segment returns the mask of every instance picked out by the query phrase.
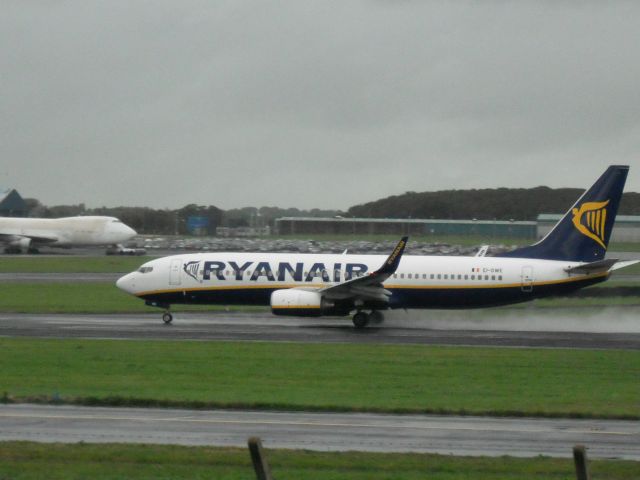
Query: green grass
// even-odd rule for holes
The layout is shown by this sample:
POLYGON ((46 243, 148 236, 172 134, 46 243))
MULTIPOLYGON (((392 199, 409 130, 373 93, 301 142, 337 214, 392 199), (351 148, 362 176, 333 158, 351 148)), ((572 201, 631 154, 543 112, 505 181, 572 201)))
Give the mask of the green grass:
POLYGON ((149 341, 70 340, 0 338, 0 387, 11 399, 20 400, 60 398, 66 401, 93 404, 127 404, 202 407, 221 407, 392 412, 415 412, 506 415, 640 418, 640 351, 604 350, 475 348, 383 345, 149 341))
POLYGON ((640 242, 614 242, 609 245, 608 251, 616 252, 640 252, 640 242))
MULTIPOLYGON (((0 312, 27 313, 159 313, 159 308, 146 306, 144 301, 120 291, 113 283, 90 282, 80 283, 49 283, 5 282, 0 284, 2 291, 0 298, 0 312)), ((183 305, 173 305, 171 311, 219 311, 224 310, 261 311, 267 311, 269 307, 252 307, 248 306, 238 307, 183 305)))
POLYGON ((0 256, 0 273, 127 273, 137 269, 142 264, 157 257, 141 256, 106 256, 98 257, 76 256, 53 257, 43 256, 25 256, 0 256))
MULTIPOLYGON (((250 480, 256 478, 247 449, 125 444, 42 444, 26 442, 0 442, 0 478, 20 480, 67 480, 83 478, 100 480, 115 479, 189 479, 250 480)), ((393 479, 412 480, 430 479, 435 480, 519 480, 523 479, 552 480, 575 478, 573 462, 569 457, 561 459, 541 457, 526 459, 507 457, 459 457, 429 454, 349 453, 278 450, 265 450, 274 478, 281 480, 389 480, 393 479)), ((625 480, 637 480, 640 463, 631 461, 589 460, 589 468, 594 479, 625 480)))

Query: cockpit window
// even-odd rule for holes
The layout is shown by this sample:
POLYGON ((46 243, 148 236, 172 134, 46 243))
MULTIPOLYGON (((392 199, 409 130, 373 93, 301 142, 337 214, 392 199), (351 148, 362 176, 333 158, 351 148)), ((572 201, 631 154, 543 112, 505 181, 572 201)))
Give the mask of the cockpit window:
POLYGON ((143 274, 148 273, 153 271, 153 267, 149 266, 143 266, 138 269, 138 272, 143 274))

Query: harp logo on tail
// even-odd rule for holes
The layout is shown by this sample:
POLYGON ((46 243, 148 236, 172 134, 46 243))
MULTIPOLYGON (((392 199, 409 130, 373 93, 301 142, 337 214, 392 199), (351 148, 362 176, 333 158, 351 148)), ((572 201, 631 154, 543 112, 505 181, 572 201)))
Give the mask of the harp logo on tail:
POLYGON ((606 207, 609 203, 609 200, 602 202, 591 202, 583 203, 579 208, 572 208, 573 218, 572 220, 575 227, 579 232, 595 241, 601 246, 606 249, 604 242, 605 238, 605 230, 607 215, 607 211, 606 207))

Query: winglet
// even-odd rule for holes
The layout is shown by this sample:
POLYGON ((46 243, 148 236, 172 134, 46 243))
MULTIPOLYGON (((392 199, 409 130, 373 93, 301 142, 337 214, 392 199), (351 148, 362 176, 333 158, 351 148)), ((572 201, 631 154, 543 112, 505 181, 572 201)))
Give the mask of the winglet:
POLYGON ((391 275, 395 272, 399 264, 407 243, 408 241, 408 236, 403 236, 393 251, 381 267, 373 274, 378 275, 382 274, 391 275))

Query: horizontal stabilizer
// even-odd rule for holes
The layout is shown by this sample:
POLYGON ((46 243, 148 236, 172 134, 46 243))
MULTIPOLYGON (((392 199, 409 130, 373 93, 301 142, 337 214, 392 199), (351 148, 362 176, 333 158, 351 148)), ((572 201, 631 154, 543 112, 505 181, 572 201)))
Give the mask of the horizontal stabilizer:
POLYGON ((611 271, 613 271, 630 266, 636 264, 640 263, 640 260, 630 260, 628 261, 624 261, 618 262, 613 266, 611 267, 611 271))
POLYGON ((573 267, 566 268, 565 271, 569 273, 586 274, 611 271, 617 270, 640 262, 640 260, 622 261, 622 262, 617 259, 606 259, 580 265, 573 267))

